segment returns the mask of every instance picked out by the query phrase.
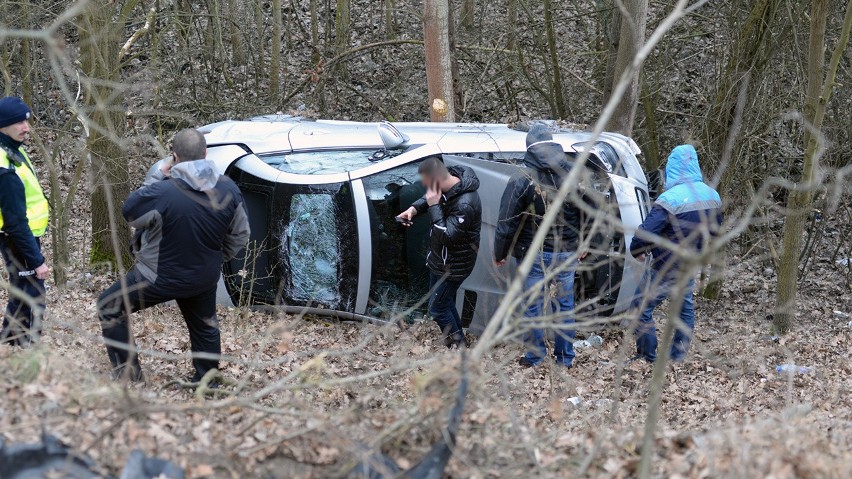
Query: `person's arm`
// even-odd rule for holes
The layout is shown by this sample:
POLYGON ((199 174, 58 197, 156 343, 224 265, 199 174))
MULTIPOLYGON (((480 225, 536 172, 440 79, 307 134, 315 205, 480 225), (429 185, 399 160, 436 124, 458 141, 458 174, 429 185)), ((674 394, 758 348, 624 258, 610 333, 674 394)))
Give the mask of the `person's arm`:
POLYGON ((138 230, 143 229, 150 225, 154 218, 160 214, 156 209, 156 201, 160 194, 160 182, 155 184, 141 188, 132 193, 125 202, 122 209, 122 214, 129 224, 129 225, 138 230))
POLYGON ((250 226, 246 208, 241 194, 237 195, 237 204, 224 242, 223 249, 224 256, 226 261, 233 259, 248 243, 250 236, 250 226))
POLYGON ((3 216, 3 232, 8 235, 23 258, 24 263, 23 267, 34 270, 43 265, 45 261, 37 242, 29 227, 29 223, 26 213, 26 202, 25 189, 23 183, 13 170, 4 169, 0 174, 0 210, 3 216))
POLYGON ((470 204, 465 203, 460 205, 457 214, 453 215, 444 216, 442 209, 438 204, 429 207, 428 212, 432 221, 432 238, 437 240, 441 245, 451 245, 456 244, 467 238, 467 234, 475 223, 472 219, 476 213, 470 204))
POLYGON ((531 189, 531 179, 522 174, 512 178, 506 187, 502 195, 497 226, 495 234, 494 255, 495 262, 500 263, 509 257, 518 230, 521 226, 524 211, 528 208, 531 201, 529 193, 531 189))
POLYGON ((421 215, 427 212, 429 206, 425 198, 426 197, 421 197, 410 206, 416 211, 417 215, 421 215))
POLYGON ((654 205, 650 212, 634 236, 631 243, 630 250, 632 256, 638 258, 647 254, 654 245, 654 241, 649 238, 650 235, 661 235, 669 223, 669 212, 660 206, 654 205))

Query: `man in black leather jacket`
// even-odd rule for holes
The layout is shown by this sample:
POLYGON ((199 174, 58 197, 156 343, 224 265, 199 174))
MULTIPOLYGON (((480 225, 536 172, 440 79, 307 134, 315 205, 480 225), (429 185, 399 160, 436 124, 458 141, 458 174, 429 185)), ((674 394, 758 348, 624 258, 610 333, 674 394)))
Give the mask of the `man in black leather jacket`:
MULTIPOLYGON (((534 124, 527 136, 528 151, 524 160, 526 168, 518 171, 510 180, 502 197, 494 249, 495 261, 498 266, 506 264, 510 252, 519 262, 525 257, 538 230, 548 207, 571 167, 562 146, 552 141, 552 135, 542 126, 534 124)), ((582 217, 580 209, 569 200, 560 205, 562 211, 548 232, 541 250, 535 252, 537 258, 525 281, 525 290, 536 297, 530 297, 530 304, 524 315, 530 319, 543 315, 545 297, 549 297, 547 273, 555 273, 557 288, 556 301, 563 317, 555 338, 554 357, 557 362, 570 368, 574 359, 573 340, 576 332, 567 328, 574 322, 569 313, 574 309, 574 277, 578 262, 585 254, 578 252, 582 227, 582 217)), ((545 330, 532 329, 527 337, 528 351, 518 362, 525 367, 533 367, 542 362, 546 355, 545 330)))
POLYGON ((462 166, 446 167, 439 157, 429 157, 421 163, 418 170, 428 193, 397 217, 403 224, 410 225, 414 216, 428 212, 432 222, 430 233, 430 246, 427 255, 427 265, 430 271, 430 297, 429 311, 441 330, 447 347, 460 346, 465 343, 460 316, 455 303, 457 293, 462 283, 471 273, 475 265, 479 248, 482 208, 478 192, 479 180, 472 169, 462 166))

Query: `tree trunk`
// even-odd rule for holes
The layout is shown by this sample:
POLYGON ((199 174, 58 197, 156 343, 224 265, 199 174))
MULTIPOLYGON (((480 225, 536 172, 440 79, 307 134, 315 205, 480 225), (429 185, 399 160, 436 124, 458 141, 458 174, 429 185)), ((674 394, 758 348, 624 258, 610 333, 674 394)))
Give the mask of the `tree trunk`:
POLYGON ((281 0, 272 0, 272 39, 270 49, 270 71, 269 75, 270 89, 270 94, 269 100, 276 110, 281 97, 280 92, 281 80, 280 76, 281 68, 282 42, 282 4, 281 0))
POLYGON ((448 0, 424 0, 424 38, 426 61, 426 72, 430 106, 430 116, 433 121, 455 121, 456 108, 453 82, 452 65, 452 56, 450 44, 450 17, 448 0))
MULTIPOLYGON (((21 88, 21 96, 28 105, 33 105, 33 72, 34 68, 33 64, 34 60, 33 55, 33 40, 29 39, 21 39, 21 65, 22 69, 21 88)), ((24 28, 34 28, 33 21, 31 17, 30 4, 30 0, 22 0, 21 5, 21 14, 24 24, 24 28)))
POLYGON ((394 17, 395 5, 395 0, 384 0, 384 12, 385 34, 385 38, 388 40, 393 40, 396 36, 396 30, 394 17))
POLYGON ((241 26, 245 23, 236 21, 236 19, 241 18, 237 0, 228 0, 228 10, 231 21, 230 24, 230 39, 232 54, 232 60, 235 65, 244 65, 246 61, 241 30, 241 26))
POLYGON ((460 24, 463 28, 468 29, 474 29, 475 13, 475 0, 462 0, 460 16, 460 24))
POLYGON ((122 43, 124 21, 113 21, 116 6, 111 0, 93 0, 88 3, 78 23, 81 65, 86 77, 84 81, 86 112, 88 117, 87 134, 87 149, 90 156, 92 188, 91 200, 92 236, 90 260, 93 265, 107 264, 120 272, 129 259, 129 230, 121 214, 121 207, 130 192, 128 160, 121 144, 124 132, 124 108, 119 102, 124 96, 114 87, 119 80, 120 65, 118 60, 119 48, 122 43))
POLYGON ((645 116, 645 135, 647 139, 642 149, 645 154, 645 169, 650 171, 660 168, 660 153, 656 111, 657 107, 657 94, 653 93, 648 85, 647 70, 643 70, 640 76, 640 87, 641 101, 645 116))
POLYGON ((779 269, 776 306, 773 318, 773 330, 780 335, 789 332, 795 318, 798 271, 802 236, 808 213, 812 207, 813 189, 818 183, 816 176, 817 166, 825 147, 821 132, 828 102, 832 93, 839 64, 848 44, 852 22, 852 2, 847 2, 842 33, 835 48, 828 71, 824 73, 825 49, 825 37, 829 0, 813 0, 810 21, 810 33, 807 65, 808 79, 804 119, 806 126, 804 138, 806 147, 803 167, 802 178, 797 189, 791 192, 788 202, 787 215, 784 227, 783 245, 779 269))
POLYGON ((720 180, 719 189, 723 197, 727 197, 728 186, 731 176, 736 170, 732 165, 723 165, 724 161, 722 157, 726 152, 725 144, 731 144, 736 151, 738 138, 729 138, 731 133, 738 135, 736 131, 732 132, 731 127, 734 123, 738 92, 744 87, 748 96, 751 86, 741 84, 747 77, 755 81, 760 79, 775 47, 771 31, 773 26, 777 27, 775 19, 783 0, 754 0, 749 15, 739 29, 727 55, 728 59, 713 102, 710 107, 703 135, 702 142, 705 146, 704 166, 711 171, 725 166, 724 172, 716 172, 720 180))
POLYGON ((610 0, 609 5, 611 8, 606 27, 607 50, 605 75, 603 85, 603 95, 604 103, 611 95, 616 76, 615 75, 617 54, 619 47, 619 41, 622 15, 615 4, 615 0, 610 0))
POLYGON ((547 44, 549 56, 551 75, 551 93, 556 110, 551 113, 556 117, 562 119, 566 119, 566 103, 565 105, 561 74, 561 70, 559 65, 557 43, 553 17, 553 4, 552 0, 544 0, 543 5, 547 44))
MULTIPOLYGON (((702 154, 705 171, 716 171, 715 176, 718 180, 718 189, 723 198, 731 201, 729 184, 734 174, 742 166, 733 164, 736 160, 732 153, 738 150, 739 132, 737 122, 742 123, 743 109, 738 107, 739 96, 748 97, 753 86, 748 83, 761 78, 763 70, 770 60, 775 47, 771 31, 773 26, 777 28, 776 18, 782 0, 752 0, 750 13, 739 28, 727 54, 727 61, 713 102, 710 107, 702 138, 703 149, 702 154)), ((706 287, 702 290, 701 295, 709 299, 719 299, 724 286, 723 263, 713 273, 706 287)))
POLYGON ((351 11, 350 0, 337 0, 336 14, 335 19, 335 30, 336 52, 338 54, 344 52, 348 47, 351 22, 351 11))
POLYGON ((312 55, 312 65, 318 65, 321 59, 320 49, 321 50, 319 31, 319 22, 317 0, 310 0, 309 8, 310 10, 311 31, 312 55))
POLYGON ((250 2, 253 6, 252 10, 254 15, 254 23, 257 29, 256 50, 254 59, 255 73, 255 81, 258 87, 261 88, 262 81, 268 77, 265 76, 266 48, 266 41, 264 23, 264 14, 261 2, 250 2))
MULTIPOLYGON (((644 43, 647 20, 648 0, 624 0, 625 13, 621 11, 619 42, 614 66, 612 88, 611 92, 621 80, 623 75, 630 70, 630 66, 634 58, 644 43)), ((619 102, 615 111, 607 126, 608 130, 618 132, 627 136, 631 136, 639 98, 639 73, 637 70, 630 81, 630 85, 619 102)), ((604 99, 604 103, 610 101, 608 97, 604 99)))

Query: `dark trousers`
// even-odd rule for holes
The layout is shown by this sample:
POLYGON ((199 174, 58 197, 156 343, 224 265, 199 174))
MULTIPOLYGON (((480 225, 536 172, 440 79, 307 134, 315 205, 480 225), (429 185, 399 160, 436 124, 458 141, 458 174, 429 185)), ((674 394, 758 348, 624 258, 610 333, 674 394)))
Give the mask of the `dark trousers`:
POLYGON ((44 281, 37 278, 34 269, 38 265, 30 266, 25 264, 14 245, 5 234, 0 233, 0 249, 9 277, 10 290, 8 296, 8 302, 5 312, 0 333, 0 342, 23 345, 28 344, 40 334, 42 314, 45 307, 45 286, 44 281))
MULTIPOLYGON (((98 312, 104 337, 117 344, 107 344, 107 352, 115 373, 122 374, 128 367, 131 377, 142 370, 134 349, 128 323, 128 314, 172 300, 176 301, 184 318, 189 331, 192 352, 211 354, 217 356, 221 354, 220 334, 216 314, 216 284, 192 294, 187 294, 150 283, 134 268, 125 276, 125 289, 120 280, 103 292, 98 301, 98 312)), ((195 370, 193 381, 199 381, 209 369, 218 368, 218 359, 192 357, 195 370)))
POLYGON ((456 295, 463 281, 456 281, 448 280, 440 275, 430 271, 430 286, 431 296, 429 302, 429 313, 441 330, 446 347, 451 347, 455 345, 460 346, 464 345, 464 335, 460 316, 456 306, 456 295))

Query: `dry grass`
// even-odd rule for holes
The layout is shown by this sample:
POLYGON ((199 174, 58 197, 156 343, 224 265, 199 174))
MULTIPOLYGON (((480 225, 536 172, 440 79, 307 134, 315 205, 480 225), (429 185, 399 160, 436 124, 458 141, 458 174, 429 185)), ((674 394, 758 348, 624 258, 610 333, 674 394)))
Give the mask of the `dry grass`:
MULTIPOLYGON (((223 369, 240 383, 237 395, 198 401, 192 392, 164 384, 189 375, 188 338, 176 307, 158 307, 136 315, 135 329, 139 343, 148 384, 126 388, 108 381, 106 360, 93 307, 96 294, 109 281, 97 277, 93 284, 52 295, 48 326, 42 346, 28 351, 0 346, 0 395, 3 399, 0 428, 6 441, 36 440, 42 427, 116 470, 133 447, 168 458, 188 468, 193 477, 336 477, 352 462, 361 445, 378 446, 403 465, 414 464, 440 433, 456 380, 457 355, 440 348, 431 324, 403 328, 331 323, 319 319, 282 317, 233 310, 222 311, 223 351, 231 359, 223 369)), ((832 309, 843 309, 828 282, 814 282, 825 289, 804 292, 799 330, 778 342, 767 337, 769 322, 764 317, 772 298, 761 268, 745 263, 733 272, 723 301, 698 303, 697 340, 688 363, 671 368, 663 401, 655 470, 658 477, 846 477, 852 471, 848 352, 852 342, 846 320, 833 318, 832 309), (775 373, 774 366, 785 361, 815 367, 814 375, 783 377, 775 373)), ((637 461, 651 367, 639 363, 622 370, 621 332, 609 331, 603 348, 579 351, 573 371, 549 366, 525 371, 514 365, 521 347, 507 344, 488 353, 484 363, 473 365, 473 384, 457 451, 448 471, 451 477, 554 477, 582 473, 590 477, 630 477, 637 461), (579 408, 568 399, 581 397, 579 408)))

